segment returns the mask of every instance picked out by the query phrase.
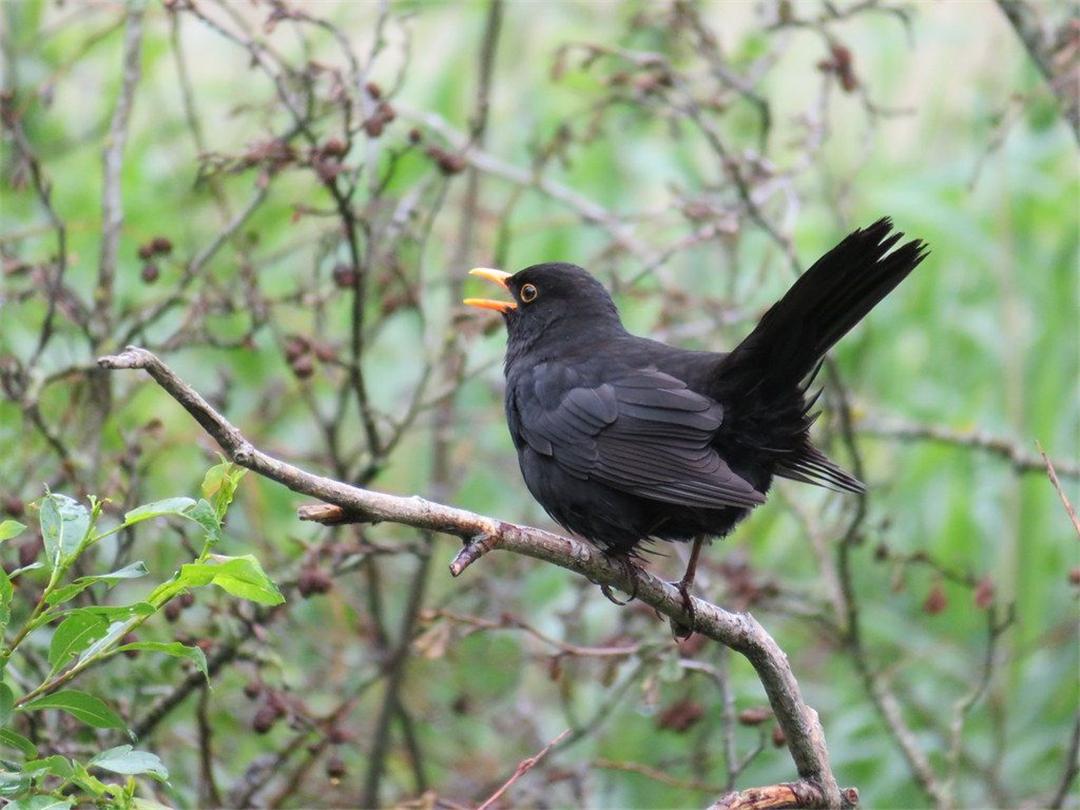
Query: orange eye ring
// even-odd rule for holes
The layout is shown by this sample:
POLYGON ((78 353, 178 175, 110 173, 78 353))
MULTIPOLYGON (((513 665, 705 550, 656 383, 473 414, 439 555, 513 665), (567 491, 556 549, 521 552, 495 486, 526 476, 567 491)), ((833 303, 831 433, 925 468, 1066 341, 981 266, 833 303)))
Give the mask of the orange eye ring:
POLYGON ((535 285, 528 283, 523 285, 520 291, 519 296, 523 303, 530 303, 536 299, 538 295, 538 291, 535 285))

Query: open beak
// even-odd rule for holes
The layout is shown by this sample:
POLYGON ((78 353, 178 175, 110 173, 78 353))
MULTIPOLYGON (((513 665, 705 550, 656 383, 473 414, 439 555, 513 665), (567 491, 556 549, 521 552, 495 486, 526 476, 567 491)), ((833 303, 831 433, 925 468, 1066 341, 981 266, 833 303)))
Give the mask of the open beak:
MULTIPOLYGON (((466 305, 479 308, 493 310, 504 314, 517 308, 517 304, 513 301, 501 301, 489 299, 473 298, 467 298, 462 302, 466 305)), ((485 279, 499 285, 508 291, 507 280, 512 274, 499 270, 487 268, 475 268, 469 271, 469 275, 474 275, 485 279)))

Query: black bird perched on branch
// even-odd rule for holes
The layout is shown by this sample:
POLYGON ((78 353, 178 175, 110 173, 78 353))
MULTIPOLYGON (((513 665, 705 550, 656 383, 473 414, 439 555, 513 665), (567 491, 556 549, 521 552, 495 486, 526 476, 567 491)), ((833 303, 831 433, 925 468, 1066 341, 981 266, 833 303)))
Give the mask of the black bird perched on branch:
POLYGON ((644 540, 693 541, 687 572, 678 585, 692 618, 689 594, 701 545, 706 538, 724 536, 764 500, 775 475, 858 494, 864 486, 813 445, 809 435, 815 398, 806 392, 826 352, 920 263, 927 253, 918 239, 892 250, 902 237, 886 218, 854 232, 818 260, 762 318, 754 330, 729 354, 688 351, 627 333, 604 286, 579 266, 563 263, 537 264, 513 274, 481 267, 470 272, 503 286, 514 300, 466 299, 465 304, 501 312, 507 327, 505 410, 527 488, 555 521, 614 555, 632 558, 644 540))

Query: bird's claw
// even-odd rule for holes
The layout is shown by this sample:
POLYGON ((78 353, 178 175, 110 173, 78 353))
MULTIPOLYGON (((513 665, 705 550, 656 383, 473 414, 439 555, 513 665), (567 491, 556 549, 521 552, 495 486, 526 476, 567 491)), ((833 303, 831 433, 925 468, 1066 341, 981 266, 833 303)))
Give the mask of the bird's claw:
POLYGON ((630 603, 635 598, 632 593, 627 600, 623 601, 614 596, 614 595, 609 585, 604 584, 600 584, 600 589, 602 593, 609 601, 618 606, 624 606, 630 603))
POLYGON ((625 601, 620 600, 614 596, 610 586, 606 584, 600 584, 600 588, 603 595, 614 604, 620 606, 624 606, 637 599, 638 584, 637 570, 632 560, 625 558, 616 558, 623 567, 627 577, 631 584, 631 588, 625 601))
POLYGON ((694 633, 696 628, 696 609, 689 591, 688 585, 685 581, 672 582, 681 595, 683 609, 688 621, 684 621, 671 617, 669 622, 673 635, 677 640, 684 640, 694 633))

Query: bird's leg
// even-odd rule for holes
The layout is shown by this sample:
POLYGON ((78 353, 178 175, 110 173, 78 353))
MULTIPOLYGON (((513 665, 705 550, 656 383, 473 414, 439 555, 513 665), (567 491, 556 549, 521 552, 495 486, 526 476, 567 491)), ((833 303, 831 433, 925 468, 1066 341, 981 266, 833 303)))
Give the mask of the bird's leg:
POLYGON ((673 583, 678 590, 682 598, 683 608, 689 619, 689 625, 674 620, 671 621, 672 631, 677 638, 687 638, 694 632, 696 621, 696 613, 690 591, 695 579, 697 565, 700 553, 705 537, 700 535, 694 539, 689 561, 683 576, 678 582, 673 583))

